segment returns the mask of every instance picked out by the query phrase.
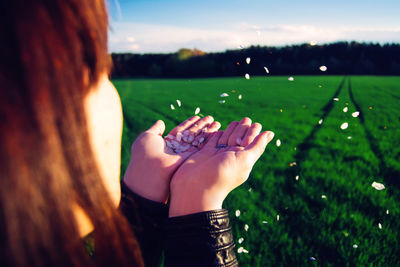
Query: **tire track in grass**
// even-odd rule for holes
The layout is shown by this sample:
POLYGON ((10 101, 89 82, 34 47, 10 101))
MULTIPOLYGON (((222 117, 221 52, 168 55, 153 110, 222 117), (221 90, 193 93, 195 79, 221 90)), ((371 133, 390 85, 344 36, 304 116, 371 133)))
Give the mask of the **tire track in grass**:
MULTIPOLYGON (((297 164, 296 166, 284 169, 279 171, 279 173, 274 174, 285 177, 289 177, 293 178, 301 172, 301 163, 304 159, 308 157, 309 150, 314 146, 313 141, 316 135, 321 128, 321 126, 318 122, 313 128, 309 135, 297 146, 297 151, 294 156, 294 159, 297 164)), ((325 105, 321 110, 323 115, 321 117, 324 121, 329 115, 334 106, 334 102, 333 98, 337 98, 340 94, 347 79, 345 76, 340 83, 337 89, 334 94, 325 105)), ((285 184, 284 192, 285 191, 290 194, 294 194, 294 185, 291 181, 286 183, 285 184)))
POLYGON ((371 150, 372 150, 379 162, 379 168, 380 172, 379 174, 383 176, 383 178, 387 184, 395 187, 400 190, 400 172, 393 169, 388 166, 385 162, 384 154, 381 150, 378 145, 378 141, 374 137, 368 129, 365 122, 364 112, 361 107, 355 99, 354 96, 351 84, 351 80, 349 78, 348 85, 348 92, 351 100, 353 104, 360 113, 358 117, 362 126, 364 133, 367 138, 367 141, 371 150))
MULTIPOLYGON (((298 164, 275 173, 275 176, 287 177, 282 188, 283 194, 289 196, 286 203, 282 203, 284 207, 293 205, 297 207, 289 209, 278 209, 279 214, 287 218, 290 218, 290 224, 285 227, 290 236, 295 239, 299 237, 297 229, 301 228, 303 232, 307 232, 311 233, 315 230, 312 224, 304 221, 303 215, 303 208, 312 207, 315 209, 322 209, 321 203, 314 199, 296 185, 298 184, 294 180, 296 176, 301 174, 302 163, 309 155, 310 149, 317 146, 313 142, 318 132, 322 129, 320 124, 317 122, 311 131, 297 147, 297 150, 294 156, 294 161, 298 164), (303 204, 295 202, 298 197, 302 199, 304 203, 307 203, 307 207, 300 207, 296 205, 302 205, 303 204)), ((333 98, 337 98, 341 93, 348 77, 343 77, 340 83, 332 97, 329 100, 321 109, 322 115, 321 117, 324 121, 330 114, 335 105, 333 98)), ((320 248, 321 251, 330 252, 322 256, 327 259, 337 259, 341 263, 341 257, 339 253, 328 247, 324 248, 320 248)), ((302 259, 293 259, 292 263, 297 265, 302 259)), ((323 244, 319 244, 320 247, 323 244)))
MULTIPOLYGON (((297 151, 294 156, 295 161, 297 164, 295 168, 291 167, 283 171, 283 174, 287 177, 294 177, 295 174, 300 172, 301 167, 300 166, 301 162, 308 156, 308 152, 311 147, 315 146, 312 141, 314 140, 316 135, 321 128, 321 126, 318 122, 313 128, 309 135, 296 147, 298 147, 297 151), (291 174, 293 176, 287 176, 291 174)), ((340 83, 337 89, 334 94, 321 110, 322 114, 321 118, 324 120, 327 118, 334 106, 334 102, 333 98, 337 98, 340 94, 347 79, 345 76, 340 83)))

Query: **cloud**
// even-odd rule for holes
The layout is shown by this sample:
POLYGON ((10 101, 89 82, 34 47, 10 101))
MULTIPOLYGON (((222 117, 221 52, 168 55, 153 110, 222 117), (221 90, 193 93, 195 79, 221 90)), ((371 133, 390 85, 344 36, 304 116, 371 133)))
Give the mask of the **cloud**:
POLYGON ((227 49, 235 49, 240 46, 259 45, 282 45, 315 41, 322 43, 344 40, 349 40, 373 42, 400 42, 400 27, 372 28, 340 27, 329 27, 310 25, 253 25, 245 23, 241 23, 234 25, 227 29, 207 29, 148 24, 120 22, 114 22, 110 34, 109 47, 111 52, 133 52, 137 53, 160 52, 174 52, 183 47, 190 48, 197 48, 207 52, 218 51, 223 51, 227 49))

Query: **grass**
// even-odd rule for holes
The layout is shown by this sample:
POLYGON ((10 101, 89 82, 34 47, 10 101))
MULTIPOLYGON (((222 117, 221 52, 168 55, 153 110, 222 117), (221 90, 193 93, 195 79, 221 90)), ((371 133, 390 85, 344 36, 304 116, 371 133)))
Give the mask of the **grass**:
POLYGON ((382 77, 360 76, 345 77, 331 76, 296 76, 292 83, 285 77, 252 77, 249 81, 242 78, 196 79, 190 80, 114 80, 121 97, 124 113, 124 128, 121 171, 123 175, 129 161, 130 145, 138 134, 146 129, 159 118, 166 122, 168 132, 177 123, 192 115, 196 107, 201 107, 201 114, 209 114, 222 123, 224 129, 230 121, 247 116, 262 124, 264 128, 275 132, 275 138, 254 168, 248 181, 229 195, 224 204, 230 212, 232 228, 235 240, 244 237, 243 244, 236 243, 237 248, 243 246, 249 254, 237 254, 240 266, 301 266, 305 265, 342 266, 362 265, 385 266, 400 266, 400 224, 399 220, 400 180, 400 77, 382 77), (385 184, 386 190, 377 191, 370 185, 375 181, 385 184), (220 94, 225 92, 229 94, 225 104, 219 104, 220 94), (348 122, 349 126, 346 130, 339 129, 342 122, 348 122), (357 119, 350 115, 355 111, 361 112, 357 119), (283 143, 279 148, 274 144, 278 138, 283 143), (177 107, 175 99, 182 100, 182 107, 177 107), (241 210, 241 216, 235 217, 236 209, 241 210), (170 110, 170 104, 175 104, 176 110, 170 110), (244 230, 244 224, 249 224, 249 231, 244 230), (343 112, 343 107, 348 107, 348 112, 343 112), (243 96, 242 100, 237 99, 239 94, 243 96), (382 230, 377 226, 381 222, 382 230), (333 101, 334 96, 340 101, 333 101), (317 123, 322 118, 323 124, 317 123))

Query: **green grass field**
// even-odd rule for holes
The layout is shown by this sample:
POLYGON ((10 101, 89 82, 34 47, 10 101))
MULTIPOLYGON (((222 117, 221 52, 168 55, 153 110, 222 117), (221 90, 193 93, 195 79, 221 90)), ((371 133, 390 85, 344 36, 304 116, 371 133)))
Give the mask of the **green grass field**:
POLYGON ((201 107, 201 114, 209 114, 222 123, 223 130, 229 122, 247 116, 262 124, 265 130, 275 131, 275 138, 268 146, 264 154, 254 168, 247 182, 231 193, 224 203, 225 208, 229 209, 236 248, 243 247, 250 252, 237 254, 240 266, 307 266, 311 265, 334 266, 400 266, 400 100, 400 77, 380 77, 296 76, 292 83, 285 77, 253 77, 249 80, 241 78, 196 79, 190 80, 113 80, 121 96, 124 113, 124 131, 122 149, 122 176, 128 164, 131 144, 139 133, 143 131, 158 119, 163 119, 167 126, 167 132, 175 125, 193 114, 196 107, 201 107), (386 189, 379 191, 370 186, 375 181, 385 184, 386 189), (220 104, 220 93, 229 93, 225 104, 220 104), (360 116, 355 118, 350 114, 360 110, 360 116), (340 127, 345 121, 349 127, 343 131, 340 127), (182 107, 176 106, 176 99, 182 100, 182 107), (276 146, 276 139, 281 140, 281 147, 276 146), (240 217, 235 216, 236 209, 241 211, 240 217), (243 230, 246 223, 249 227, 248 231, 243 230), (238 241, 241 236, 244 240, 240 245, 238 241), (174 105, 176 109, 171 111, 170 104, 174 105), (242 100, 237 99, 239 94, 243 96, 242 100), (344 107, 348 107, 348 112, 343 112, 344 107))

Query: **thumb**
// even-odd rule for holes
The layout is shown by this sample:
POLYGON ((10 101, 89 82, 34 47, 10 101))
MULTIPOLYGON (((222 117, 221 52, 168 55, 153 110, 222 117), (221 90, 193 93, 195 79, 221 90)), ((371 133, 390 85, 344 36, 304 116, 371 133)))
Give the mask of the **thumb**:
POLYGON ((165 125, 163 121, 162 120, 158 120, 157 122, 146 131, 147 132, 162 136, 163 132, 164 134, 165 129, 165 125))

